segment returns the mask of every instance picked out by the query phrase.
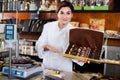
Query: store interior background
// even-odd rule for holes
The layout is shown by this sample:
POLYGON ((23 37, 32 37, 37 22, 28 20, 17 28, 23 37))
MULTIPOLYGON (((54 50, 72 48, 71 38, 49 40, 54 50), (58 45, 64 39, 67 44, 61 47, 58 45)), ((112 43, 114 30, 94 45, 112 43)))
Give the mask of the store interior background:
MULTIPOLYGON (((1 21, 0 23, 9 24, 16 24, 16 20, 17 21, 18 29, 18 36, 20 40, 20 41, 25 41, 27 46, 33 46, 34 48, 36 40, 38 39, 42 31, 43 27, 44 24, 48 22, 55 21, 57 18, 55 11, 41 11, 37 10, 29 11, 24 11, 8 10, 10 11, 4 10, 3 12, 2 7, 3 9, 2 4, 4 3, 0 2, 0 17, 1 21), (40 26, 38 30, 36 29, 39 24, 40 26), (34 24, 37 20, 39 23, 34 24), (17 20, 16 18, 17 15, 17 20), (33 25, 32 23, 33 21, 33 25), (28 25, 29 23, 30 25, 28 25), (30 23, 31 21, 31 24, 30 23)), ((82 11, 84 10, 75 11, 74 14, 72 21, 79 22, 79 24, 84 23, 89 24, 89 20, 92 18, 97 19, 105 19, 105 30, 108 30, 117 31, 118 34, 120 34, 120 0, 110 0, 111 2, 110 6, 110 10, 103 10, 95 11, 97 10, 91 11, 82 11), (78 17, 79 15, 79 19, 78 17)), ((106 74, 104 75, 109 76, 120 77, 120 66, 118 65, 114 65, 106 64, 108 65, 102 64, 98 64, 94 63, 86 64, 85 65, 81 67, 74 63, 74 71, 79 72, 92 72, 106 74)), ((120 37, 118 38, 115 37, 113 38, 108 39, 107 45, 108 47, 108 51, 107 58, 110 59, 120 60, 120 41, 120 37)), ((33 51, 34 53, 35 54, 27 53, 18 54, 21 56, 25 56, 29 57, 34 60, 42 62, 42 59, 38 58, 37 53, 33 51)), ((4 54, 0 54, 0 61, 4 61, 5 58, 9 56, 8 55, 3 53, 4 54)), ((35 0, 36 3, 40 3, 39 2, 39 0, 35 0)), ((103 59, 105 57, 104 53, 103 55, 103 59)), ((39 4, 37 4, 38 6, 39 7, 40 7, 39 4)), ((2 67, 1 65, 1 69, 2 71, 2 67)), ((22 42, 20 43, 23 44, 22 42)))

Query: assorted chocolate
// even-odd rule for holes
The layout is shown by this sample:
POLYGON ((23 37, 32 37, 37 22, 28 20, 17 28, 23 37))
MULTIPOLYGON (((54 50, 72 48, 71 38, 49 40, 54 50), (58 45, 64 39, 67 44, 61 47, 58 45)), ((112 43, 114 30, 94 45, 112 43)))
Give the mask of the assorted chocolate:
POLYGON ((92 48, 83 46, 79 46, 78 44, 71 44, 73 45, 69 45, 68 50, 67 49, 66 54, 77 56, 90 58, 99 59, 100 55, 100 50, 96 48, 92 48))
POLYGON ((24 57, 12 57, 12 64, 29 64, 33 63, 33 61, 30 57, 26 57, 22 56, 24 57))

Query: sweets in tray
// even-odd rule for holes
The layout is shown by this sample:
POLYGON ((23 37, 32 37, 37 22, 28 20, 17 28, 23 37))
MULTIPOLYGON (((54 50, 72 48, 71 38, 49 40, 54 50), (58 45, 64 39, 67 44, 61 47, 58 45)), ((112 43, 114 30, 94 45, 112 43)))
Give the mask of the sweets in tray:
POLYGON ((100 52, 100 50, 96 48, 92 48, 83 46, 80 46, 76 44, 71 44, 73 45, 69 45, 68 51, 65 53, 69 53, 67 54, 77 56, 83 57, 97 59, 99 59, 100 55, 101 50, 100 52))

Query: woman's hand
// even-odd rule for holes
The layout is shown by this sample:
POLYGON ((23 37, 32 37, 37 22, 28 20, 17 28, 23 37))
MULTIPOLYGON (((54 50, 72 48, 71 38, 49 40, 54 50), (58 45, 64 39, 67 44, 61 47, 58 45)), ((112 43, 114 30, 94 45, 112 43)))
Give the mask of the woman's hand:
POLYGON ((45 51, 49 50, 54 52, 57 53, 61 53, 59 50, 54 47, 49 45, 47 45, 43 46, 43 47, 45 51))
POLYGON ((90 63, 90 61, 86 58, 82 60, 84 63, 90 63))

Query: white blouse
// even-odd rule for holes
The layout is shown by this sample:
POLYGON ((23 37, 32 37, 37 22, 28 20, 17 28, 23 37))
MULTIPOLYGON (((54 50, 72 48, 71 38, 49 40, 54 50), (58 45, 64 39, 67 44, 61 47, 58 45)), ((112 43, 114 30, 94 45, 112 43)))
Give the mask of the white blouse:
POLYGON ((38 52, 38 56, 41 58, 43 58, 43 67, 46 68, 50 69, 63 71, 72 72, 72 61, 74 61, 81 65, 85 64, 82 62, 80 62, 75 60, 71 60, 73 59, 63 57, 62 54, 65 53, 66 50, 69 44, 69 30, 74 27, 70 24, 69 24, 65 27, 63 29, 59 29, 58 25, 58 21, 53 21, 55 22, 50 22, 44 25, 43 31, 41 35, 36 43, 36 46, 35 47, 38 52), (44 51, 43 46, 47 44, 53 46, 62 52, 61 54, 55 53, 51 51, 44 51))

